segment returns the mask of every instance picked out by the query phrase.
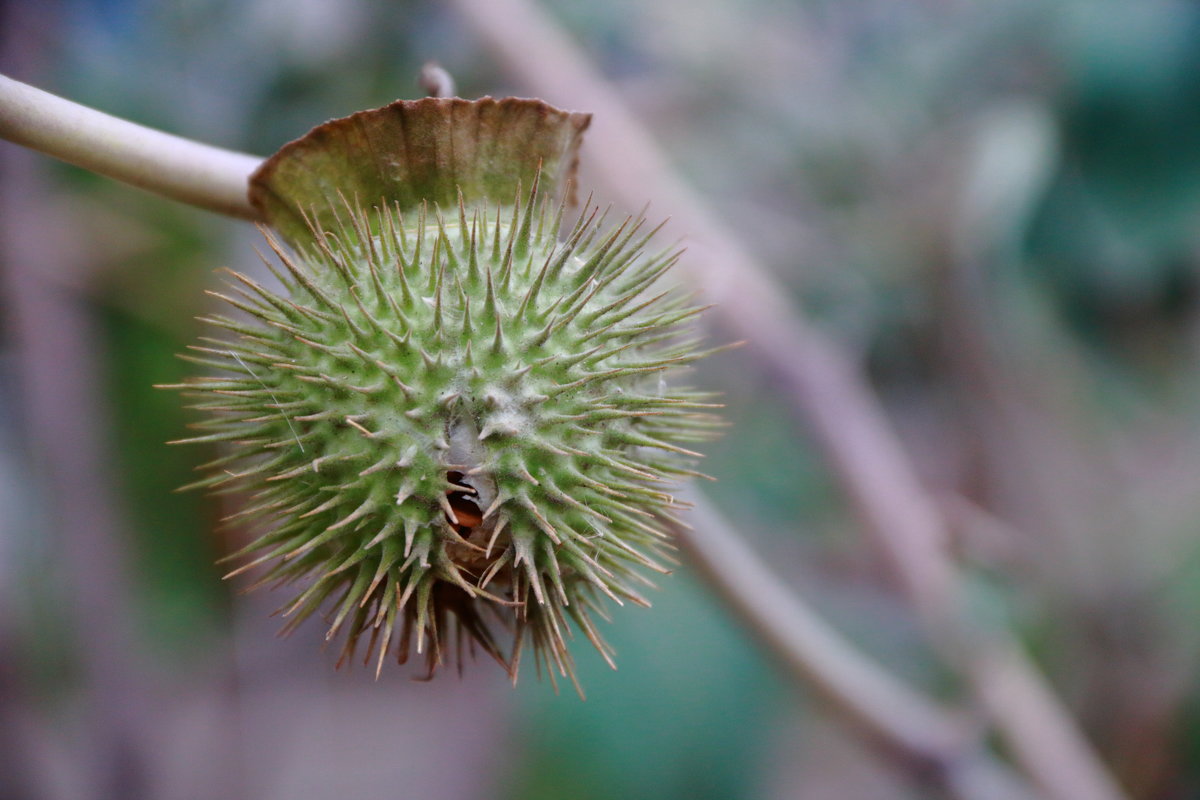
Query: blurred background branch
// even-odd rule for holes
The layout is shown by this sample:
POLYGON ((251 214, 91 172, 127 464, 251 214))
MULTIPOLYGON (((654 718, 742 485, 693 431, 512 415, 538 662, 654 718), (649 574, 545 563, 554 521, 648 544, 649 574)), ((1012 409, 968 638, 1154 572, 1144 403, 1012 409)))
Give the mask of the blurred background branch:
MULTIPOLYGON (((16 398, 42 492, 55 501, 46 504, 37 522, 59 537, 58 548, 63 557, 46 576, 62 584, 77 662, 85 732, 68 780, 97 798, 147 798, 150 765, 146 749, 153 688, 133 634, 129 560, 121 542, 126 523, 111 476, 112 453, 106 426, 95 423, 107 417, 100 373, 105 360, 90 312, 79 300, 60 291, 49 277, 79 257, 69 239, 55 235, 64 222, 53 209, 31 153, 11 147, 0 152, 0 264, 0 295, 7 310, 8 333, 15 343, 14 373, 21 392, 16 398)), ((10 32, 41 19, 39 12, 0 15, 6 35, 0 36, 0 68, 28 67, 42 60, 36 42, 18 41, 10 32)), ((26 791, 32 791, 31 764, 40 761, 36 738, 29 737, 16 778, 26 777, 26 791)), ((25 693, 20 673, 7 675, 5 700, 18 702, 25 693)), ((0 629, 12 633, 14 621, 0 618, 0 629)), ((20 712, 2 722, 16 723, 20 712)))
POLYGON ((986 642, 974 630, 974 621, 962 615, 961 581, 951 560, 948 532, 935 504, 921 486, 901 444, 851 362, 785 302, 786 295, 732 231, 675 177, 666 157, 619 98, 550 19, 528 0, 456 0, 464 19, 522 80, 551 102, 575 103, 593 110, 599 120, 590 138, 591 155, 604 165, 602 182, 628 205, 648 194, 689 232, 692 243, 687 264, 726 331, 745 339, 765 370, 775 376, 797 416, 811 426, 832 467, 936 644, 960 668, 1023 766, 1052 798, 1118 798, 1122 795, 1073 722, 1014 642, 1001 634, 986 642), (1037 745, 1023 745, 1036 733, 1037 745))
POLYGON ((920 784, 931 785, 948 797, 972 800, 1030 797, 1030 788, 988 755, 977 720, 949 713, 904 685, 856 652, 799 599, 793 587, 788 587, 762 564, 715 507, 701 494, 691 490, 687 499, 694 504, 688 528, 676 531, 682 549, 715 592, 802 685, 824 700, 834 712, 866 739, 892 758, 920 784))

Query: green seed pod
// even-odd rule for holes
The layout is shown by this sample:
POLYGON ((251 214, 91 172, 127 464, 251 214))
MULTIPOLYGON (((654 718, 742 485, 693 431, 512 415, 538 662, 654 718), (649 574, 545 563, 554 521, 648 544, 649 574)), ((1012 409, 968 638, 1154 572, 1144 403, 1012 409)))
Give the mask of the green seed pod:
POLYGON ((203 467, 210 475, 193 485, 249 496, 237 519, 265 525, 265 533, 231 558, 243 561, 229 576, 265 564, 261 582, 295 583, 302 588, 284 608, 287 631, 320 610, 329 616, 328 638, 344 636, 343 661, 366 636, 366 659, 423 654, 431 674, 446 658, 446 643, 467 637, 516 677, 523 641, 532 642, 539 667, 575 679, 567 642, 573 623, 611 664, 611 653, 593 623, 605 599, 644 604, 645 571, 660 571, 675 502, 669 490, 699 456, 685 445, 710 437, 709 397, 677 386, 669 373, 699 357, 689 324, 698 311, 674 288, 656 288, 678 251, 643 252, 652 232, 639 217, 607 229, 594 208, 567 223, 564 192, 586 116, 562 113, 536 101, 407 101, 323 125, 270 159, 255 177, 251 197, 287 244, 267 232, 280 294, 236 272, 233 291, 221 297, 245 315, 205 319, 235 336, 194 347, 190 359, 221 372, 179 385, 209 416, 189 443, 227 442, 228 452, 203 467))

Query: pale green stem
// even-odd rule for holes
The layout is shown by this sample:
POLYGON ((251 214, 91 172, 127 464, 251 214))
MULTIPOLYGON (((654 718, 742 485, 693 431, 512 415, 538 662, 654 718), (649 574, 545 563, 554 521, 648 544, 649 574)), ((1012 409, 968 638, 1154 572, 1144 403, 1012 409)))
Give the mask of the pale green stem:
POLYGON ((205 145, 110 116, 0 75, 0 137, 162 196, 230 216, 246 219, 258 218, 247 197, 248 178, 262 160, 249 155, 205 145))

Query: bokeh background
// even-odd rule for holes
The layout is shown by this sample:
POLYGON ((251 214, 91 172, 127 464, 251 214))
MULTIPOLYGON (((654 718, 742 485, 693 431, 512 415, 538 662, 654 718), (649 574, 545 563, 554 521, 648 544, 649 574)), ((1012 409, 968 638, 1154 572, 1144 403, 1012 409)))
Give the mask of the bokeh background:
MULTIPOLYGON (((669 154, 672 164, 769 267, 790 297, 862 367, 951 525, 977 619, 1012 626, 1132 798, 1200 798, 1200 89, 1200 5, 1162 0, 903 0, 546 0, 535 7, 563 28, 669 154)), ((189 374, 176 355, 195 338, 220 266, 257 270, 252 227, 155 198, 0 142, 0 799, 61 798, 690 798, 922 798, 934 791, 886 761, 777 668, 685 563, 663 583, 651 610, 620 609, 604 631, 618 651, 618 672, 577 647, 586 702, 526 674, 516 690, 486 662, 420 684, 409 669, 335 671, 318 624, 276 639, 278 596, 240 595, 213 564, 239 534, 216 524, 229 509, 198 494, 176 494, 206 453, 167 446, 190 422, 176 395, 151 388, 189 374)), ((128 119, 234 149, 266 155, 320 121, 421 93, 414 78, 425 59, 436 59, 455 76, 462 97, 533 94, 477 34, 467 2, 280 0, 5 0, 0 3, 0 61, 6 74, 128 119)), ((709 494, 787 583, 888 670, 950 702, 964 697, 864 537, 812 439, 753 360, 732 352, 709 359, 694 381, 725 395, 729 433, 708 449, 709 494)), ((607 166, 585 162, 584 183, 607 166)))

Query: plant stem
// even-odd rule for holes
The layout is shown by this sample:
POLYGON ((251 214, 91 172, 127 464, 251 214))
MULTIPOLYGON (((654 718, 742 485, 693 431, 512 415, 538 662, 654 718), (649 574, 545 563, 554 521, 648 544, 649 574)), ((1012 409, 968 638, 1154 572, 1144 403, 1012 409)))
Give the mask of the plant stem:
POLYGON ((110 116, 0 75, 0 137, 162 196, 230 216, 255 220, 257 215, 247 199, 248 178, 262 161, 257 157, 205 145, 110 116))
POLYGON ((691 491, 686 498, 694 507, 688 517, 694 528, 677 531, 678 542, 693 564, 736 616, 754 633, 790 674, 816 693, 840 718, 878 748, 900 762, 901 767, 940 787, 948 796, 962 800, 1014 800, 1031 796, 1027 785, 989 756, 978 738, 977 725, 946 710, 903 683, 865 657, 830 627, 758 559, 719 511, 699 492, 691 491))

